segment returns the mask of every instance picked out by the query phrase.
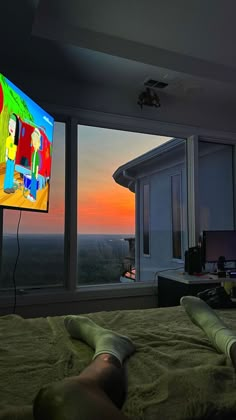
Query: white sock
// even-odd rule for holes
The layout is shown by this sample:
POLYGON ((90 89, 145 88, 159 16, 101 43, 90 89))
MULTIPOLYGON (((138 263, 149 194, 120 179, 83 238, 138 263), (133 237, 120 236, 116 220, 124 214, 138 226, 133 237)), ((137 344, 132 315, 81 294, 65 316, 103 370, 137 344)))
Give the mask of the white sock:
POLYGON ((85 342, 91 347, 96 350, 93 359, 99 355, 105 353, 111 354, 117 358, 120 362, 122 364, 125 358, 129 356, 135 352, 135 347, 131 340, 127 337, 114 332, 108 329, 105 329, 99 326, 87 317, 81 316, 66 316, 64 320, 65 326, 68 331, 73 338, 80 339, 85 342))
POLYGON ((236 342, 236 333, 228 328, 212 309, 209 305, 199 298, 192 296, 185 296, 181 298, 180 302, 189 316, 193 323, 198 326, 204 331, 211 342, 216 349, 220 352, 225 353, 230 359, 230 349, 233 343, 236 342))

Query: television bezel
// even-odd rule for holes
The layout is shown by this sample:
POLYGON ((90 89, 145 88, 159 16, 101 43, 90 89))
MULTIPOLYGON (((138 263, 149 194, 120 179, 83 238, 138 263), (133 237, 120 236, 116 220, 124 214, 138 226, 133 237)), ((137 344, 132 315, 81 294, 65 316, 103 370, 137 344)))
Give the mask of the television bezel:
MULTIPOLYGON (((32 212, 37 213, 43 213, 45 214, 49 212, 50 201, 51 179, 51 175, 50 173, 50 177, 48 181, 47 180, 48 185, 47 204, 46 208, 44 209, 39 209, 32 207, 24 207, 12 206, 5 204, 1 204, 0 202, 0 211, 4 210, 4 209, 8 210, 32 212)), ((13 82, 9 79, 1 72, 0 73, 7 81, 8 81, 18 89, 24 95, 31 101, 41 110, 46 114, 51 117, 53 121, 52 134, 52 139, 51 143, 53 146, 54 137, 55 121, 55 117, 50 113, 43 108, 42 108, 40 104, 33 99, 19 87, 13 82)), ((52 168, 53 158, 53 154, 52 152, 51 161, 51 170, 52 168)))

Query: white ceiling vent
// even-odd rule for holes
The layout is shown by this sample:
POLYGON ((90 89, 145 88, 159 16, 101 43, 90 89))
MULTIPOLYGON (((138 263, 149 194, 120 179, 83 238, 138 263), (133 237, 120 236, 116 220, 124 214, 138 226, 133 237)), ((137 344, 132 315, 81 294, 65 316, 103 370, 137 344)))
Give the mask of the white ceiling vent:
POLYGON ((153 79, 147 79, 144 83, 144 85, 150 87, 154 88, 158 88, 162 89, 166 87, 167 85, 168 87, 168 84, 163 82, 158 81, 153 79))

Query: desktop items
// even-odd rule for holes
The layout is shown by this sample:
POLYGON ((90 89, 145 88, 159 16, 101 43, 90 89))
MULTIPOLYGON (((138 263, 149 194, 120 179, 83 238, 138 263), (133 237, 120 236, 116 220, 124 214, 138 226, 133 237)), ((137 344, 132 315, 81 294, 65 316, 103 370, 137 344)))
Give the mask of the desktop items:
POLYGON ((197 293, 197 297, 198 297, 205 301, 208 305, 214 309, 218 309, 231 308, 235 307, 235 305, 231 299, 225 288, 221 286, 217 286, 217 287, 209 289, 206 289, 205 291, 197 293))
POLYGON ((21 210, 27 210, 47 212, 49 203, 49 188, 51 173, 54 119, 45 111, 4 76, 0 73, 0 207, 21 210))
POLYGON ((186 251, 185 252, 185 272, 186 272, 191 275, 195 273, 201 273, 202 269, 201 252, 201 248, 199 247, 191 247, 186 251))
MULTIPOLYGON (((236 258, 236 230, 218 230, 216 231, 203 231, 202 240, 202 262, 204 267, 208 263, 213 263, 217 264, 217 274, 218 278, 229 278, 229 279, 234 277, 235 270, 232 266, 232 263, 235 268, 236 258), (231 267, 227 267, 227 263, 231 263, 231 267)), ((229 281, 224 282, 224 289, 229 295, 234 296, 235 294, 235 288, 232 286, 235 284, 229 281)))
POLYGON ((225 264, 226 261, 224 256, 219 256, 217 263, 217 269, 218 277, 220 278, 224 278, 226 277, 225 264))

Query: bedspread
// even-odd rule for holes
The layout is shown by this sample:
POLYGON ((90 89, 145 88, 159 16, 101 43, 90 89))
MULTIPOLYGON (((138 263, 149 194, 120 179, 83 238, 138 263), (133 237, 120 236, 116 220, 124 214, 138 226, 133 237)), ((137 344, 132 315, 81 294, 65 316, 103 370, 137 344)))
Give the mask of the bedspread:
MULTIPOLYGON (((136 343, 137 352, 127 361, 128 379, 128 397, 122 410, 132 419, 139 420, 151 420, 217 419, 236 418, 236 392, 235 373, 231 363, 225 355, 217 353, 201 330, 191 322, 182 307, 177 307, 92 313, 85 315, 100 325, 129 336, 136 343)), ((25 319, 16 315, 0 316, 0 399, 1 403, 0 420, 20 419, 32 420, 32 402, 39 389, 44 385, 68 376, 78 375, 91 361, 94 351, 84 343, 69 336, 64 326, 63 316, 31 319, 25 319)), ((236 309, 216 311, 229 326, 236 331, 236 309)))

